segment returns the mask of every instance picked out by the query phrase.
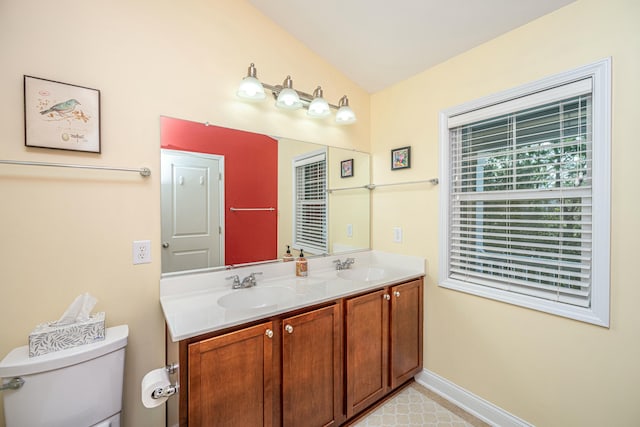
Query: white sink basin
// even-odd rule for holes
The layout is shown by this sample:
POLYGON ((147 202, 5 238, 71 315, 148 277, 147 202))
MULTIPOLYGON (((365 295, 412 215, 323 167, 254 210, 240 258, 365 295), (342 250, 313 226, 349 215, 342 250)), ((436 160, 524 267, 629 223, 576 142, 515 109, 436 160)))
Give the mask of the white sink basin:
POLYGON ((236 290, 219 298, 217 302, 219 306, 229 309, 255 309, 278 305, 291 301, 295 296, 295 292, 289 288, 283 287, 258 287, 236 290))
POLYGON ((338 277, 349 280, 358 281, 373 281, 382 280, 386 275, 386 270, 382 268, 372 267, 368 267, 366 268, 359 268, 342 270, 337 273, 338 277))

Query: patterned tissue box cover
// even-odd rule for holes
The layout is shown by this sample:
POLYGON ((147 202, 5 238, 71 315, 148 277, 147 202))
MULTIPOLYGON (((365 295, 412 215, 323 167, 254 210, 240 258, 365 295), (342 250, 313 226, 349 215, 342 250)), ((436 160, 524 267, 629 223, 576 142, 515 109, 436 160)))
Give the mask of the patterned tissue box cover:
POLYGON ((43 323, 37 326, 29 335, 29 357, 37 356, 82 345, 97 342, 105 339, 105 312, 100 312, 90 316, 87 321, 74 323, 69 325, 56 326, 54 322, 43 323))

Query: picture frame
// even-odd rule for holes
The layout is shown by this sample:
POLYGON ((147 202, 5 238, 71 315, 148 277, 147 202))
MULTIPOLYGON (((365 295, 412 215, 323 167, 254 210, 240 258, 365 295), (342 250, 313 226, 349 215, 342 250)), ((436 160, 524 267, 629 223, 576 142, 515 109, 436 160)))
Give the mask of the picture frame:
POLYGON ((411 149, 410 145, 405 147, 397 148, 391 150, 391 170, 405 169, 411 167, 411 149))
POLYGON ((353 177, 354 175, 354 159, 349 159, 341 161, 341 169, 340 167, 341 174, 341 178, 353 177))
POLYGON ((101 153, 100 128, 100 90, 31 76, 24 75, 24 104, 25 146, 97 153, 101 153))

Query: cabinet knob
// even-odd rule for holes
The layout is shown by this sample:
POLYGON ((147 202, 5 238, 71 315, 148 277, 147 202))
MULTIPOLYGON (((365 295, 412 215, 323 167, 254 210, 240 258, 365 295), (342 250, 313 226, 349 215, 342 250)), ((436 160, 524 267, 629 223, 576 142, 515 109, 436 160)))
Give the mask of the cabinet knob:
POLYGON ((384 294, 383 297, 385 300, 389 301, 391 298, 389 294, 384 294))
POLYGON ((170 246, 168 242, 163 242, 162 245, 162 247, 166 249, 167 248, 170 246))
POLYGON ((268 338, 272 338, 274 334, 272 330, 271 329, 267 329, 265 332, 265 334, 268 338))
POLYGON ((289 333, 290 335, 293 331, 293 327, 291 325, 287 324, 285 327, 285 331, 289 333))
POLYGON ((394 293, 393 291, 394 295, 396 298, 400 296, 400 292, 398 291, 394 291, 394 293))

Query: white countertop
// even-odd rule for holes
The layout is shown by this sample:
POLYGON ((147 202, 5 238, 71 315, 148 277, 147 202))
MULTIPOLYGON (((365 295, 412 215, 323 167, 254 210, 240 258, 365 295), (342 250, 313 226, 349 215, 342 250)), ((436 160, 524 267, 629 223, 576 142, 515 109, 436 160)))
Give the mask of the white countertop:
POLYGON ((305 278, 295 277, 295 262, 263 264, 214 272, 188 274, 162 278, 160 282, 160 301, 172 341, 176 342, 199 335, 336 299, 419 277, 425 274, 425 258, 372 251, 353 253, 308 259, 309 275, 305 278), (272 292, 279 297, 259 308, 224 308, 218 301, 221 297, 234 293, 244 294, 231 296, 249 299, 254 294, 272 292), (333 261, 337 259, 343 260, 348 257, 356 259, 351 269, 357 273, 373 267, 385 272, 378 280, 351 280, 340 277, 340 272, 336 270, 333 261), (231 281, 225 278, 237 274, 241 280, 253 272, 263 272, 257 277, 257 287, 235 290, 231 288, 231 281))

